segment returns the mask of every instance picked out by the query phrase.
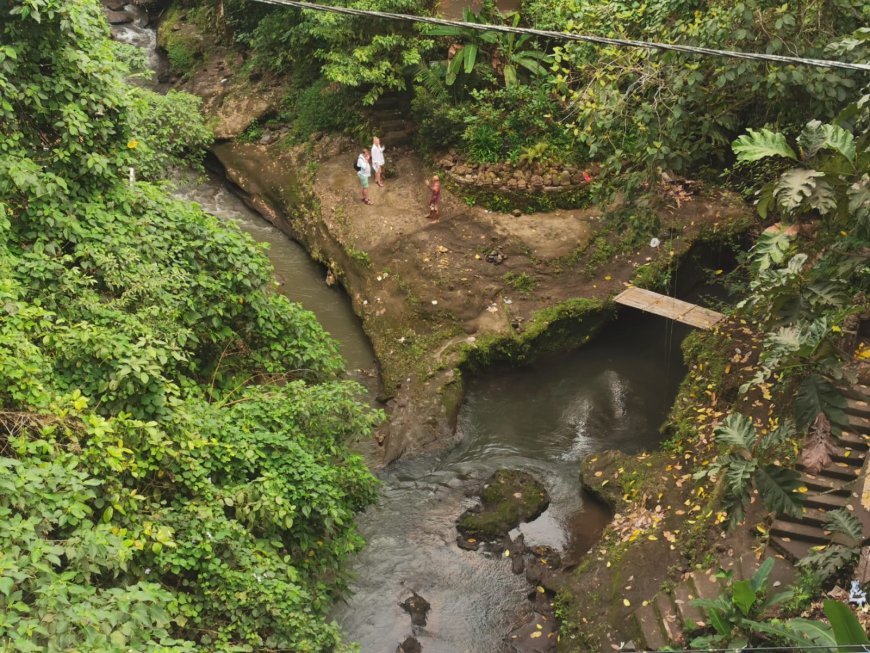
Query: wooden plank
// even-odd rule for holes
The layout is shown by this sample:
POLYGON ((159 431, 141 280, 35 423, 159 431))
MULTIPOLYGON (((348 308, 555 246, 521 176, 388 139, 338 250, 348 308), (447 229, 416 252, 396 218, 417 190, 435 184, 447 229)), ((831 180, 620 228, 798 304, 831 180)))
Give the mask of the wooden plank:
POLYGON ((708 329, 723 318, 722 314, 693 304, 644 289, 635 287, 629 287, 614 299, 617 303, 681 322, 702 329, 708 329))

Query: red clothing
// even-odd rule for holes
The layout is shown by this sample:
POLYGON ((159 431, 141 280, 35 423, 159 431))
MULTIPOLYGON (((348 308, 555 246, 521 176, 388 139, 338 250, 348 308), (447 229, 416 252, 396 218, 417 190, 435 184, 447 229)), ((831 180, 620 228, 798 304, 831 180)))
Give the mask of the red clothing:
POLYGON ((430 205, 436 205, 440 202, 441 188, 440 183, 430 186, 431 194, 430 205))

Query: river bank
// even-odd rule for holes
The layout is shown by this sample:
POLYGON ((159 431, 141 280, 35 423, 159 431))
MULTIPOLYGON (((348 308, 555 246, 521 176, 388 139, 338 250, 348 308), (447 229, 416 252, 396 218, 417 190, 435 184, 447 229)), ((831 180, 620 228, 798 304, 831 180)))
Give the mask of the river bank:
MULTIPOLYGON (((464 435, 455 425, 470 374, 499 362, 524 363, 553 352, 572 350, 590 339, 613 315, 609 298, 633 281, 653 285, 669 278, 697 242, 723 242, 750 223, 749 213, 737 199, 715 190, 673 196, 664 190, 659 212, 662 245, 623 249, 613 247, 618 238, 604 227, 603 210, 594 207, 533 214, 498 213, 474 206, 445 189, 440 223, 427 223, 424 178, 433 171, 411 150, 388 151, 388 164, 394 172, 384 189, 372 188, 373 207, 359 203, 356 177, 350 167, 358 148, 345 137, 322 135, 296 147, 283 142, 277 125, 255 143, 223 139, 212 150, 225 175, 238 188, 247 203, 302 245, 344 285, 372 343, 379 361, 390 419, 379 435, 385 465, 407 454, 437 453, 464 435)), ((238 114, 256 120, 274 109, 226 109, 250 106, 245 97, 274 97, 274 92, 260 94, 261 81, 246 88, 244 79, 234 79, 227 61, 237 54, 217 49, 179 85, 204 96, 218 134, 238 137, 246 130, 238 114)), ((571 584, 549 578, 545 590, 572 593, 571 584)), ((649 576, 648 591, 666 578, 664 567, 649 576)), ((604 627, 596 636, 603 642, 618 636, 604 627)), ((570 633, 571 616, 560 614, 570 633)))

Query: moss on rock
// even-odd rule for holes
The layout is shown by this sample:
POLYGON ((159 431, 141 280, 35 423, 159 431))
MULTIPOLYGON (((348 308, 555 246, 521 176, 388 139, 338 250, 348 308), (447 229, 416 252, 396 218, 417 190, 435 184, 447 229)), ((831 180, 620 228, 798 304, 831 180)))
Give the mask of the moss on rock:
POLYGON ((457 523, 457 528, 464 537, 490 540, 502 537, 522 522, 532 520, 541 514, 549 505, 549 496, 542 484, 528 473, 516 470, 499 470, 489 478, 481 495, 481 506, 467 511, 461 515, 457 523))

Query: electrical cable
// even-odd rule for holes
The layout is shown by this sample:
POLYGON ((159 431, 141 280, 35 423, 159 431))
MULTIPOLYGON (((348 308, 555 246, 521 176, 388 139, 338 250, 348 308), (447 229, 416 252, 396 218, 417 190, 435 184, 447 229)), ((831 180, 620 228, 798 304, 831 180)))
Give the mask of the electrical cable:
POLYGON ((673 51, 696 55, 713 56, 786 64, 870 72, 870 63, 855 63, 832 60, 780 55, 764 53, 724 50, 688 45, 660 43, 545 30, 507 25, 499 25, 464 22, 433 17, 332 6, 294 0, 251 0, 262 4, 290 7, 306 10, 321 11, 357 16, 372 17, 443 26, 457 27, 481 31, 523 34, 553 39, 585 42, 603 45, 638 48, 650 50, 673 51))

